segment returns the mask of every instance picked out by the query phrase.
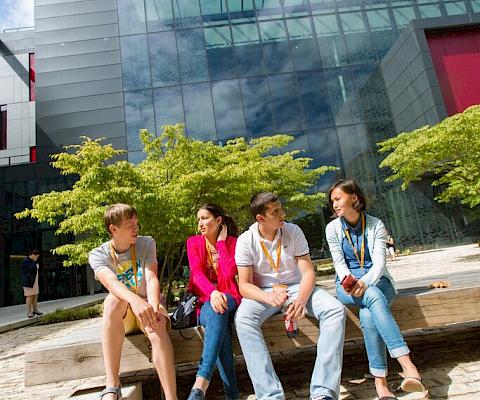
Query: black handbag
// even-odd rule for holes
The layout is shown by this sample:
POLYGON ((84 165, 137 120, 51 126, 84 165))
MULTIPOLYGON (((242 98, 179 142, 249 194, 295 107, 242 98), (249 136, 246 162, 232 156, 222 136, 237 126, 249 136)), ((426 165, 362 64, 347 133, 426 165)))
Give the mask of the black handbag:
POLYGON ((195 295, 187 291, 171 316, 171 325, 173 329, 184 329, 197 326, 198 325, 197 320, 196 306, 198 299, 195 295))

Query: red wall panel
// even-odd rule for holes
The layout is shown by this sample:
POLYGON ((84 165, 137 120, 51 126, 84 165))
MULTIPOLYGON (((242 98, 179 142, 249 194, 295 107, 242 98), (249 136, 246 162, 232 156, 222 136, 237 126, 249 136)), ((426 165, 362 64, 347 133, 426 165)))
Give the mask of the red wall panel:
POLYGON ((429 32, 426 33, 427 40, 438 79, 447 110, 448 116, 461 112, 471 105, 480 104, 480 27, 475 28, 429 32))

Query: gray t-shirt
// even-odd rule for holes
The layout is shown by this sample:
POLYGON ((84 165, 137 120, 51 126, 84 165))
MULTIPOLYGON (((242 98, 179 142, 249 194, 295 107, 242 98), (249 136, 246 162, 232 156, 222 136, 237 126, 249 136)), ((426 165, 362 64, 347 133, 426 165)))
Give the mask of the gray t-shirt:
POLYGON ((253 283, 262 288, 268 288, 280 283, 289 285, 301 282, 301 274, 295 258, 309 254, 309 248, 308 243, 301 228, 294 224, 285 222, 284 226, 278 230, 273 241, 269 241, 262 238, 258 229, 258 223, 254 223, 247 231, 241 234, 236 243, 235 260, 238 268, 245 267, 253 267, 253 283), (275 263, 277 259, 277 246, 280 239, 281 241, 281 262, 279 268, 278 274, 274 271, 262 249, 261 242, 262 240, 275 263))
MULTIPOLYGON (((89 254, 89 263, 94 272, 96 277, 98 272, 105 268, 109 269, 116 274, 118 280, 124 284, 129 289, 133 290, 135 286, 134 270, 132 265, 131 248, 126 253, 116 253, 117 262, 112 258, 111 251, 111 240, 92 250, 89 254)), ((146 297, 146 284, 143 278, 145 275, 145 265, 157 265, 156 246, 154 239, 149 236, 138 236, 135 246, 137 269, 137 280, 139 289, 137 292, 141 297, 146 297)))

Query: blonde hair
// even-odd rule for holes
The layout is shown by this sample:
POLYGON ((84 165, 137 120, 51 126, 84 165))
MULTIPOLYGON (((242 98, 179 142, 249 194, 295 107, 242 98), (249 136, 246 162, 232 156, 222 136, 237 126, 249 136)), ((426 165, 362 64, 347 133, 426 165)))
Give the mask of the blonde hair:
POLYGON ((118 227, 122 224, 123 221, 130 219, 137 216, 137 212, 135 208, 127 204, 119 203, 112 205, 107 208, 104 214, 104 221, 107 232, 111 235, 110 229, 109 228, 112 224, 118 227))

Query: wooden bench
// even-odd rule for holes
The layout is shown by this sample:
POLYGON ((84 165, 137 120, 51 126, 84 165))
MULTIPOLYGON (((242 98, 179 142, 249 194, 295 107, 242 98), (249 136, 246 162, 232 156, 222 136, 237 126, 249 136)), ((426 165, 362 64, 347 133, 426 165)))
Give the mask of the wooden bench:
MULTIPOLYGON (((423 328, 441 327, 446 325, 478 320, 480 315, 480 285, 475 286, 472 282, 480 282, 480 271, 473 273, 424 278, 420 280, 403 281, 398 284, 399 294, 392 306, 392 311, 402 331, 423 328), (427 284, 439 279, 450 280, 451 286, 445 289, 430 289, 427 284)), ((104 369, 100 338, 101 320, 96 318, 88 328, 73 333, 63 338, 47 341, 36 348, 25 352, 25 386, 104 375, 104 369)), ((262 327, 270 352, 280 352, 302 348, 316 346, 319 331, 317 321, 309 318, 299 321, 300 336, 292 340, 286 336, 281 315, 276 315, 268 320, 262 327)), ((120 371, 123 377, 134 375, 137 371, 153 369, 150 359, 149 341, 141 334, 126 337, 123 347, 120 371)), ((176 330, 171 331, 171 337, 175 351, 175 359, 176 365, 199 362, 203 345, 201 329, 194 328, 182 331, 183 335, 192 339, 186 339, 176 330)), ((346 341, 357 339, 362 337, 357 316, 353 312, 348 311, 346 331, 346 341)), ((239 356, 241 352, 235 337, 234 353, 239 356)))

